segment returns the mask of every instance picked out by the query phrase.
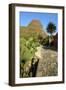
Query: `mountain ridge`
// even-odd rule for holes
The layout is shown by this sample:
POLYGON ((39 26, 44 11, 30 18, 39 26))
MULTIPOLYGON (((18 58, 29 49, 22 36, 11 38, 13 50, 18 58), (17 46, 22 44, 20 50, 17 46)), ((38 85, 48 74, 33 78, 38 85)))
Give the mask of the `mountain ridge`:
POLYGON ((21 26, 20 29, 20 33, 27 33, 25 34, 30 33, 28 34, 34 33, 32 34, 36 33, 34 34, 40 34, 45 38, 47 35, 46 31, 43 30, 43 27, 40 21, 41 20, 37 20, 36 19, 32 20, 25 28, 25 26, 21 26))

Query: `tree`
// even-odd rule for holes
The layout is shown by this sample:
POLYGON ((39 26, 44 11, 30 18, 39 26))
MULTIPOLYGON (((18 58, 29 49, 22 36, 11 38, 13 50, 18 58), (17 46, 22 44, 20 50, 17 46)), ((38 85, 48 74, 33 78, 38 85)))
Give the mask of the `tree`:
POLYGON ((56 25, 51 22, 50 22, 47 27, 47 32, 51 34, 52 35, 56 30, 56 25))
POLYGON ((50 22, 47 27, 47 31, 50 35, 49 40, 49 46, 52 38, 53 38, 52 35, 56 30, 56 25, 54 23, 50 22), (50 37, 51 37, 51 38, 50 39, 50 37))

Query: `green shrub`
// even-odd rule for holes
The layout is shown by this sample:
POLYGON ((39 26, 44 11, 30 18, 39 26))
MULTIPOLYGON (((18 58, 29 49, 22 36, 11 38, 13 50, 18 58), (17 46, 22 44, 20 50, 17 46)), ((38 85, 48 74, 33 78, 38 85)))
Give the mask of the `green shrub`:
MULTIPOLYGON (((31 37, 30 38, 29 37, 27 41, 25 38, 20 38, 20 64, 21 68, 20 68, 22 73, 19 74, 22 74, 23 72, 24 74, 24 75, 25 78, 27 74, 25 74, 26 72, 24 73, 24 68, 24 66, 30 59, 31 61, 34 56, 36 51, 37 51, 37 46, 38 48, 39 44, 35 39, 36 38, 31 37)), ((20 76, 21 76, 21 75, 20 75, 20 76)), ((22 76, 22 77, 23 77, 23 76, 22 76)))

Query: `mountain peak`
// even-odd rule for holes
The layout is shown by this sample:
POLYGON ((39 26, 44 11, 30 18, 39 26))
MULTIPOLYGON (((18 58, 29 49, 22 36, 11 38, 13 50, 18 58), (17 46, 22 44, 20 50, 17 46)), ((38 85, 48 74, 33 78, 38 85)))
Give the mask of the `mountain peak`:
POLYGON ((45 38, 47 35, 43 28, 42 23, 41 24, 40 20, 33 19, 28 25, 27 27, 22 28, 21 32, 22 31, 24 34, 25 32, 27 36, 27 33, 31 33, 30 34, 32 33, 32 36, 34 34, 39 35, 40 34, 45 38))
POLYGON ((31 29, 38 30, 36 29, 41 30, 42 30, 43 27, 42 26, 41 22, 39 20, 35 20, 35 19, 31 21, 28 25, 29 28, 31 29))
POLYGON ((40 21, 36 19, 32 20, 32 23, 40 23, 40 21))

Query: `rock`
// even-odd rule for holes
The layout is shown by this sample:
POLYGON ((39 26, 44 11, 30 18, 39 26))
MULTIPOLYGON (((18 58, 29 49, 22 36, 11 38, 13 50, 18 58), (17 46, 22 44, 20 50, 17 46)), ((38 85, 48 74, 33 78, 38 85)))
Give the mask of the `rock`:
POLYGON ((56 76, 58 73, 58 56, 57 52, 50 49, 51 50, 47 49, 47 50, 41 47, 38 48, 42 48, 40 50, 40 54, 38 53, 39 51, 38 49, 37 53, 38 57, 40 56, 38 55, 41 55, 41 59, 40 57, 38 67, 36 75, 37 77, 46 76, 56 76))

